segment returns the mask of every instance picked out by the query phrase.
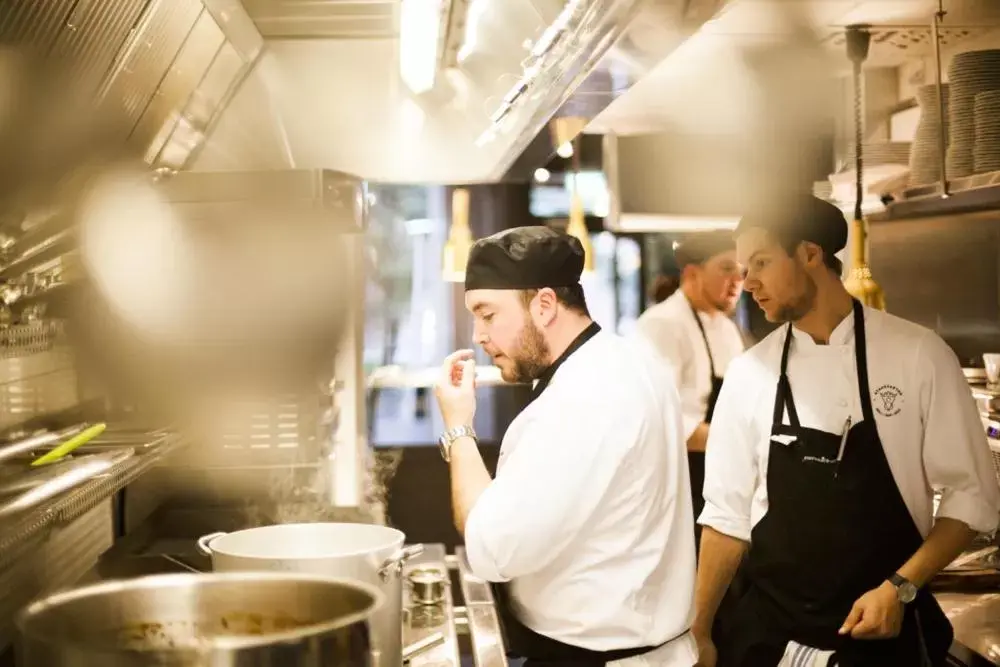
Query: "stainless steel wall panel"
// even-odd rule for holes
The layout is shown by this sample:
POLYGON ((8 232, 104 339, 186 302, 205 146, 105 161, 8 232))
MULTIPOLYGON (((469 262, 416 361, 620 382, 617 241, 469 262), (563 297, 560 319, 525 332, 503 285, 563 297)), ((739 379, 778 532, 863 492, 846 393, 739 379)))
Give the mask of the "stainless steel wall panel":
POLYGON ((0 5, 0 42, 32 48, 43 54, 49 52, 65 27, 66 20, 79 0, 4 0, 0 5))
POLYGON ((52 56, 62 59, 78 78, 87 82, 88 86, 96 90, 107 74, 150 0, 79 0, 65 22, 52 51, 52 56))
POLYGON ((166 74, 203 10, 200 0, 154 0, 119 61, 110 75, 103 94, 103 101, 109 112, 119 114, 129 128, 129 136, 153 98, 166 74))

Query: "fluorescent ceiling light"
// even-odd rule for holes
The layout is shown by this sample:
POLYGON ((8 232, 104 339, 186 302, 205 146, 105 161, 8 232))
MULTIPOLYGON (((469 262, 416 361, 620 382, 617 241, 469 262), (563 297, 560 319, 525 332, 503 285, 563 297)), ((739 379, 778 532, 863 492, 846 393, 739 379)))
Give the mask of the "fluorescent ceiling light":
POLYGON ((721 230, 734 230, 738 223, 739 217, 711 216, 683 216, 644 214, 621 214, 616 225, 608 226, 610 230, 629 233, 656 233, 679 232, 691 232, 721 230))
POLYGON ((441 12, 442 0, 401 0, 399 59, 400 75, 405 85, 415 94, 426 93, 434 88, 438 68, 438 58, 442 29, 441 12))
POLYGON ((470 0, 466 13, 463 43, 457 54, 457 58, 458 62, 462 62, 467 59, 475 49, 477 45, 479 27, 486 8, 486 0, 470 0))

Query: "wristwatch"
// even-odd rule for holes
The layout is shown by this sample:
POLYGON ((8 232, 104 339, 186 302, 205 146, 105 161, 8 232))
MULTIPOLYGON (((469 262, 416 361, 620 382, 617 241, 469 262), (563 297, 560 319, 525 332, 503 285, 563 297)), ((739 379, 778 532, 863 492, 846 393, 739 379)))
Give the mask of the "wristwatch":
POLYGON ((896 589, 897 597, 900 602, 904 604, 910 604, 916 597, 919 589, 914 584, 904 577, 897 573, 893 573, 888 580, 896 589))
POLYGON ((446 462, 450 463, 450 452, 452 444, 459 438, 464 437, 469 437, 478 442, 476 434, 473 428, 467 425, 463 425, 446 430, 439 439, 439 446, 442 457, 446 462))

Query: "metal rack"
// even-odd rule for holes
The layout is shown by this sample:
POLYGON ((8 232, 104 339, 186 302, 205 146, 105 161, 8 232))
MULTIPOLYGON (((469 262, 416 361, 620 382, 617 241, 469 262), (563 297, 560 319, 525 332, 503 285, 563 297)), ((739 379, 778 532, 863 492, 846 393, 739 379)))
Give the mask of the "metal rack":
POLYGON ((175 436, 154 431, 146 437, 122 438, 106 445, 107 449, 133 450, 133 454, 100 475, 59 496, 19 518, 0 524, 0 588, 4 593, 0 598, 0 647, 7 645, 14 635, 10 622, 16 612, 31 600, 48 591, 73 584, 96 563, 99 558, 114 542, 114 522, 113 499, 117 493, 162 462, 164 458, 182 444, 175 436))

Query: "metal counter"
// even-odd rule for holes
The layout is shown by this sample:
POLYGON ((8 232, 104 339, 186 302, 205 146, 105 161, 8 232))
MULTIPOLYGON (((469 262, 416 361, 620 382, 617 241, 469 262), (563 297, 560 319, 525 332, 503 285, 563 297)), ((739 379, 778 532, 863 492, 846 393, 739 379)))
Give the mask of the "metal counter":
POLYGON ((472 573, 462 547, 457 548, 455 556, 447 556, 443 544, 429 544, 421 556, 411 560, 404 569, 404 579, 415 567, 436 569, 443 573, 455 573, 463 606, 456 605, 456 593, 450 580, 443 601, 440 605, 420 605, 411 600, 409 588, 404 586, 404 607, 407 611, 403 632, 403 645, 408 646, 430 640, 437 633, 444 637, 442 641, 413 656, 408 663, 414 667, 441 667, 462 665, 462 654, 470 654, 476 667, 506 667, 508 663, 503 647, 497 612, 489 584, 472 573), (468 637, 469 645, 467 649, 460 644, 460 637, 468 637))
POLYGON ((936 593, 935 597, 952 623, 955 634, 955 643, 952 649, 952 655, 971 667, 1000 666, 1000 591, 993 593, 936 593))

